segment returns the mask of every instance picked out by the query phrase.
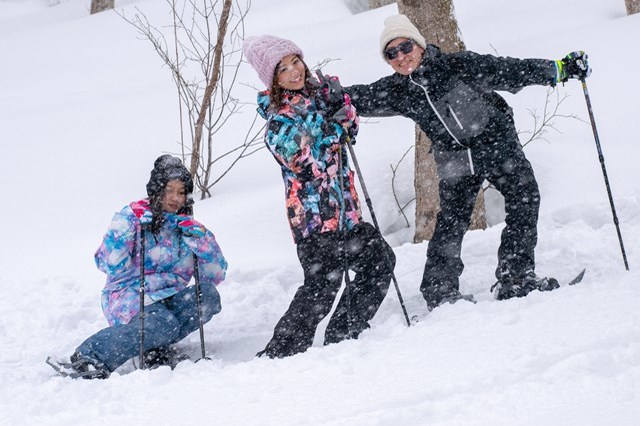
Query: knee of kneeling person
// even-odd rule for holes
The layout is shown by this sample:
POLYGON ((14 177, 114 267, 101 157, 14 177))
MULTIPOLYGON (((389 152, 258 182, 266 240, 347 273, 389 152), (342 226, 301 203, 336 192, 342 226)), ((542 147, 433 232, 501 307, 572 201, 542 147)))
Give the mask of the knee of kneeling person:
POLYGON ((202 286, 201 293, 201 305, 202 311, 203 321, 209 321, 213 316, 221 311, 221 300, 218 292, 214 284, 207 284, 202 286))
POLYGON ((148 339, 153 342, 155 336, 159 333, 162 334, 163 338, 169 341, 173 341, 178 338, 179 333, 181 326, 180 322, 171 311, 164 309, 157 309, 156 307, 160 306, 159 302, 156 304, 149 305, 145 310, 144 316, 145 318, 145 333, 148 333, 148 339))

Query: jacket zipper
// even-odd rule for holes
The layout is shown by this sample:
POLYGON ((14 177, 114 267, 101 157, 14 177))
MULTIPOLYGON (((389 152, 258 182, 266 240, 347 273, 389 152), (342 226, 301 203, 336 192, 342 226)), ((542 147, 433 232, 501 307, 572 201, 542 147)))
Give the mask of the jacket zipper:
MULTIPOLYGON (((409 75, 409 80, 415 85, 422 89, 429 104, 443 126, 457 144, 467 150, 467 154, 469 161, 470 170, 472 174, 475 174, 474 166, 470 149, 459 141, 457 138, 449 128, 436 108, 431 99, 429 95, 426 87, 414 81, 411 75, 409 75)), ((455 114, 449 104, 449 108, 453 115, 457 123, 462 130, 463 127, 455 114)))
POLYGON ((460 129, 464 129, 463 125, 462 124, 455 113, 451 106, 452 105, 447 104, 450 113, 456 122, 460 129))

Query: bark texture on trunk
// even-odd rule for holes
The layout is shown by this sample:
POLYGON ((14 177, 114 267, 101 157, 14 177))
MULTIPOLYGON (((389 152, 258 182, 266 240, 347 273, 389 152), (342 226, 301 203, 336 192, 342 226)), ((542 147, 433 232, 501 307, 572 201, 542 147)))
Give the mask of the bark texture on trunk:
POLYGON ((628 16, 629 15, 640 13, 640 0, 625 0, 625 3, 628 16))
POLYGON ((113 9, 114 7, 115 0, 92 0, 90 9, 90 13, 93 14, 101 12, 107 10, 113 9))

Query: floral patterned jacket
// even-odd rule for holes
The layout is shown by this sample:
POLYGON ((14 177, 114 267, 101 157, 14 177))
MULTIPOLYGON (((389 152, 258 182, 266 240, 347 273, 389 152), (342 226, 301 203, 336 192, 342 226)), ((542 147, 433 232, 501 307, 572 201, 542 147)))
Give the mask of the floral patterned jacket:
POLYGON ((265 143, 281 168, 285 188, 286 206, 289 223, 296 243, 314 233, 333 232, 344 229, 349 230, 362 221, 360 205, 354 183, 354 173, 350 170, 347 150, 342 143, 346 137, 352 137, 357 134, 358 120, 355 109, 351 106, 349 96, 345 94, 346 117, 340 122, 325 117, 326 106, 322 100, 304 90, 295 92, 285 92, 281 108, 275 112, 270 106, 269 91, 258 93, 258 111, 267 121, 265 143), (340 175, 343 181, 343 191, 341 191, 340 175))
MULTIPOLYGON (((155 234, 144 230, 145 244, 145 294, 148 298, 147 303, 161 300, 176 294, 187 286, 194 273, 194 253, 197 257, 201 285, 216 285, 223 281, 226 273, 227 263, 213 235, 208 229, 203 237, 186 236, 182 234, 177 226, 177 216, 165 212, 165 220, 159 232, 155 234)), ((97 268, 107 274, 107 281, 102 293, 102 305, 103 311, 110 325, 126 324, 139 312, 141 275, 139 250, 141 227, 140 219, 149 207, 148 199, 131 203, 115 214, 102 243, 94 255, 97 268)))

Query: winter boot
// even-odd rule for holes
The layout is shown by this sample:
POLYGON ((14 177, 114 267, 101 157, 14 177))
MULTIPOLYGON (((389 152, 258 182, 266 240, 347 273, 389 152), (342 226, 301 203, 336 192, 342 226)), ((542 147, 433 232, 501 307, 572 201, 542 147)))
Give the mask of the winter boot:
POLYGON ((421 290, 427 303, 428 310, 431 311, 437 307, 445 303, 453 304, 460 300, 465 300, 473 303, 477 303, 472 294, 463 294, 458 291, 457 285, 449 284, 439 284, 427 286, 423 284, 421 290))
POLYGON ((154 369, 163 366, 169 366, 172 370, 182 361, 190 359, 188 355, 181 353, 171 346, 164 346, 149 350, 144 353, 144 358, 145 368, 154 369))
POLYGON ((306 338, 302 338, 296 339, 295 335, 291 334, 285 337, 274 336, 268 343, 264 349, 256 354, 256 357, 267 357, 272 359, 289 357, 306 351, 311 345, 313 342, 306 338))
POLYGON ((491 290, 496 300, 504 300, 515 297, 526 297, 530 292, 535 290, 544 291, 551 291, 559 287, 559 283, 555 278, 545 277, 538 277, 532 270, 526 272, 523 276, 516 278, 505 275, 492 286, 491 290))
POLYGON ((104 379, 109 378, 110 372, 103 363, 75 352, 70 357, 72 368, 80 374, 82 378, 89 379, 104 379))
POLYGON ((291 351, 288 346, 280 342, 276 342, 272 339, 263 350, 258 352, 255 356, 259 358, 263 357, 267 357, 272 359, 279 358, 283 358, 292 355, 291 351))

